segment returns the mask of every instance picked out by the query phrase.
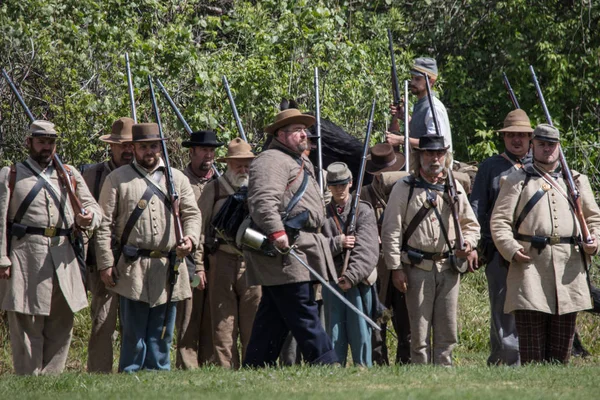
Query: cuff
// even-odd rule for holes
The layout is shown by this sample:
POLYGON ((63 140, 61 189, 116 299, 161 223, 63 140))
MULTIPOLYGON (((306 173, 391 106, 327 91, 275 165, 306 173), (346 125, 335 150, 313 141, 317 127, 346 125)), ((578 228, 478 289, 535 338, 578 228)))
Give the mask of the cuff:
POLYGON ((268 238, 270 241, 274 241, 279 238, 286 234, 285 230, 281 230, 270 234, 269 236, 268 234, 268 238))
POLYGON ((0 257, 0 268, 7 268, 11 267, 12 263, 9 257, 5 256, 1 256, 3 257, 0 257))

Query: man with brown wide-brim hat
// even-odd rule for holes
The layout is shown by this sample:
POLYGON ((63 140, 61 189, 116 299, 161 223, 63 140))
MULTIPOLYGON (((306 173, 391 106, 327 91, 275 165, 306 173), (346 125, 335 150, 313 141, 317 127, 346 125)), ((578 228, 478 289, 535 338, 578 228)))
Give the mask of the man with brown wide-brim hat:
POLYGON ((82 273, 71 238, 75 229, 84 231, 90 237, 102 218, 102 212, 90 193, 79 172, 72 166, 64 165, 70 182, 65 182, 58 173, 55 161, 57 132, 51 121, 36 120, 31 123, 26 140, 26 145, 29 155, 27 159, 0 170, 0 310, 6 311, 14 371, 18 375, 59 374, 64 370, 73 333, 74 314, 88 306, 82 273), (87 212, 83 214, 80 208, 73 208, 68 198, 66 185, 71 185, 75 194, 87 212))
POLYGON ((225 232, 217 232, 211 222, 221 209, 229 197, 248 185, 248 169, 255 156, 250 145, 239 137, 229 142, 227 154, 216 161, 227 163, 227 169, 222 176, 208 183, 198 203, 202 211, 203 227, 203 235, 211 267, 208 271, 208 280, 210 312, 212 322, 213 360, 217 365, 227 368, 238 369, 246 352, 252 329, 253 322, 261 295, 261 288, 257 285, 248 285, 246 279, 246 266, 242 253, 234 244, 235 238, 225 236, 225 232), (241 343, 241 356, 237 349, 238 336, 241 343))
MULTIPOLYGON (((88 266, 88 288, 92 296, 90 317, 92 322, 92 327, 88 344, 88 361, 87 366, 88 372, 111 373, 113 361, 113 335, 116 329, 118 309, 118 296, 107 289, 102 281, 96 268, 95 244, 95 236, 91 240, 92 244, 87 247, 86 265, 88 266)), ((82 175, 90 191, 96 200, 98 200, 102 186, 106 178, 112 171, 133 161, 132 127, 134 123, 133 119, 126 117, 122 117, 113 122, 110 134, 102 135, 99 140, 110 145, 110 160, 82 167, 82 175)))
MULTIPOLYGON (((284 251, 294 244, 301 257, 326 279, 337 280, 335 269, 328 242, 319 232, 325 221, 323 198, 315 178, 313 165, 303 153, 308 147, 307 128, 315 123, 315 118, 294 108, 289 108, 277 114, 273 122, 264 131, 273 136, 270 147, 257 156, 250 166, 248 192, 248 206, 252 220, 257 230, 266 235, 273 246, 284 251), (289 229, 293 225, 297 234, 296 243, 290 243, 285 224, 289 229), (297 192, 299 197, 285 213, 291 200, 297 192), (283 213, 289 216, 282 220, 283 213)), ((287 334, 291 331, 307 363, 314 364, 330 364, 338 361, 330 339, 320 323, 310 273, 294 258, 279 254, 271 257, 259 251, 244 250, 244 254, 247 265, 248 284, 253 285, 262 285, 262 296, 244 362, 244 366, 261 367, 275 364, 287 334)))
MULTIPOLYGON (((212 329, 208 294, 210 290, 206 285, 206 271, 209 267, 205 262, 204 246, 199 246, 192 255, 195 263, 198 286, 192 289, 192 297, 188 299, 178 302, 176 327, 177 335, 176 368, 194 369, 212 362, 213 356, 212 329)), ((200 130, 192 133, 188 139, 182 142, 182 147, 189 148, 190 161, 183 172, 188 178, 198 202, 208 183, 217 178, 214 167, 216 149, 224 144, 218 140, 216 132, 211 130, 200 130)), ((207 211, 200 209, 202 215, 207 211)))
POLYGON ((502 127, 499 131, 503 140, 505 149, 502 153, 492 156, 481 163, 475 178, 470 198, 470 203, 476 215, 481 226, 481 240, 479 246, 481 250, 482 264, 487 264, 485 272, 488 284, 491 317, 490 322, 490 354, 487 361, 488 365, 519 365, 519 348, 514 316, 503 312, 506 293, 506 281, 508 263, 497 250, 494 244, 490 230, 490 218, 500 190, 500 182, 506 176, 527 164, 531 163, 530 146, 531 137, 533 130, 529 118, 523 109, 515 109, 507 114, 502 127))
POLYGON ((201 227, 201 216, 188 178, 179 170, 172 168, 172 184, 179 197, 179 212, 183 236, 179 243, 176 238, 172 206, 166 183, 165 163, 162 157, 161 137, 157 123, 142 123, 131 126, 135 160, 108 175, 101 191, 100 202, 104 212, 103 221, 97 233, 97 266, 102 280, 109 289, 120 296, 120 308, 122 335, 119 372, 135 372, 142 369, 170 370, 170 350, 173 334, 177 302, 191 296, 188 268, 179 268, 176 283, 171 287, 168 278, 173 261, 181 260, 198 246, 201 227), (169 295, 172 302, 166 301, 169 295))

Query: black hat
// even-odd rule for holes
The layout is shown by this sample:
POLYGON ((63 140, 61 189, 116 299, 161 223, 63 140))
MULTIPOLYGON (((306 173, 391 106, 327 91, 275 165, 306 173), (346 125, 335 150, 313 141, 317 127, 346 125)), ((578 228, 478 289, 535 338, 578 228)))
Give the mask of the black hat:
POLYGON ((431 150, 429 151, 447 150, 450 146, 445 145, 444 137, 433 134, 427 134, 419 138, 419 146, 414 148, 417 150, 424 151, 431 150))
POLYGON ((202 131, 193 132, 190 137, 190 140, 184 141, 182 142, 182 146, 187 148, 196 146, 211 147, 219 147, 225 144, 217 141, 216 133, 213 131, 208 131, 200 130, 202 131))

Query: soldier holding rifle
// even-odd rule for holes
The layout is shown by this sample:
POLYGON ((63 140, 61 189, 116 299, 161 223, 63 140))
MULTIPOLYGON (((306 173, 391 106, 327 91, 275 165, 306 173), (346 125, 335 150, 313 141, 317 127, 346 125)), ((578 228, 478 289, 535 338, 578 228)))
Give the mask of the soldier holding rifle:
POLYGON ((575 332, 577 312, 592 308, 586 273, 590 255, 596 254, 598 250, 598 234, 600 227, 600 210, 595 200, 588 178, 584 175, 573 172, 573 179, 579 195, 574 199, 565 176, 570 173, 560 161, 559 131, 551 125, 541 123, 533 132, 532 148, 533 162, 510 174, 502 185, 491 218, 490 226, 495 245, 502 256, 510 262, 506 284, 507 288, 504 312, 514 314, 519 341, 519 349, 522 364, 533 362, 551 362, 568 363, 575 332), (578 220, 575 209, 582 210, 583 221, 578 220))

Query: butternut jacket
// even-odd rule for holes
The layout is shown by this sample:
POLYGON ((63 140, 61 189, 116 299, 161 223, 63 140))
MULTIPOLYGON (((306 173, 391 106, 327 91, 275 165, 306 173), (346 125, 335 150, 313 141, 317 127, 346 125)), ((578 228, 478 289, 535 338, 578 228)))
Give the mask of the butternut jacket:
MULTIPOLYGON (((26 234, 22 239, 12 237, 10 254, 7 253, 7 221, 12 222, 19 207, 38 180, 37 176, 22 163, 18 163, 14 192, 9 207, 9 166, 0 170, 0 267, 11 267, 11 279, 0 281, 0 303, 2 309, 31 315, 50 315, 50 305, 54 282, 58 284, 73 313, 87 307, 87 298, 78 263, 68 237, 64 236, 50 237, 26 234)), ((30 204, 20 223, 27 226, 40 228, 53 227, 66 229, 73 227, 74 215, 65 190, 59 183, 57 171, 50 165, 45 171, 54 190, 43 187, 30 204), (64 205, 64 220, 50 194, 50 190, 57 194, 64 205)), ((82 177, 74 167, 67 166, 72 172, 77 184, 76 192, 84 207, 94 216, 88 231, 90 235, 99 226, 102 214, 98 205, 90 193, 82 177)), ((42 172, 38 163, 28 157, 27 162, 38 173, 42 172)))
MULTIPOLYGON (((111 234, 114 230, 116 238, 120 239, 130 215, 139 206, 143 209, 142 214, 133 227, 126 244, 142 249, 149 250, 170 251, 175 249, 176 243, 172 214, 155 193, 147 203, 139 204, 148 184, 134 168, 147 175, 146 171, 134 163, 117 169, 107 177, 100 194, 100 204, 104 212, 104 217, 98 232, 96 253, 99 271, 116 265, 117 284, 112 290, 120 295, 133 300, 149 303, 153 307, 166 303, 168 283, 168 258, 157 258, 141 257, 129 263, 122 254, 118 260, 114 260, 111 243, 111 234)), ((194 245, 198 245, 201 228, 201 218, 193 192, 188 179, 180 171, 173 169, 174 186, 180 197, 180 213, 184 236, 189 235, 194 245)), ((179 276, 173 292, 172 301, 178 301, 190 297, 191 293, 187 269, 183 265, 179 270, 179 276)), ((162 193, 167 193, 164 173, 158 185, 162 193)))
MULTIPOLYGON (((415 187, 410 201, 408 201, 411 177, 406 177, 397 182, 392 190, 384 216, 382 230, 382 243, 387 269, 403 269, 402 263, 410 264, 406 253, 402 251, 402 243, 407 227, 426 201, 426 193, 424 188, 415 187)), ((432 209, 407 240, 407 245, 425 252, 442 253, 449 250, 441 230, 441 224, 432 209)), ((459 199, 458 203, 459 219, 465 242, 470 244, 474 250, 480 237, 480 226, 468 202, 467 197, 461 184, 456 182, 459 199)), ((437 207, 443 220, 443 224, 447 231, 450 242, 453 247, 456 239, 453 219, 447 201, 447 195, 437 191, 431 190, 436 193, 437 207)), ((428 271, 432 270, 434 263, 437 263, 440 271, 451 267, 447 258, 440 262, 429 260, 424 260, 415 267, 428 271)))
MULTIPOLYGON (((531 242, 517 240, 513 231, 516 220, 531 197, 541 188, 548 189, 527 215, 518 229, 518 234, 527 235, 569 237, 579 235, 579 226, 567 200, 555 189, 544 181, 533 169, 532 165, 528 165, 522 169, 509 174, 501 185, 500 192, 492 214, 490 225, 493 240, 499 252, 510 264, 507 279, 507 293, 504 311, 508 313, 517 310, 531 310, 554 314, 564 314, 592 308, 582 255, 577 245, 567 243, 547 245, 541 252, 531 247, 531 242), (529 263, 518 263, 512 260, 515 253, 522 248, 532 259, 529 263), (528 183, 524 185, 527 174, 529 176, 528 183)), ((581 194, 581 201, 585 219, 591 232, 595 236, 597 243, 600 224, 600 210, 597 205, 587 177, 579 174, 576 182, 581 194)), ((561 188, 566 192, 566 185, 561 177, 556 179, 561 188)))
MULTIPOLYGON (((308 158, 290 152, 275 139, 270 148, 257 156, 252 163, 249 172, 248 204, 251 218, 265 236, 283 230, 282 214, 291 198, 301 185, 303 173, 297 160, 303 162, 310 175, 306 192, 291 213, 292 217, 306 210, 310 212, 305 231, 302 231, 296 243, 299 256, 326 279, 329 273, 331 279, 337 280, 333 261, 327 240, 319 232, 325 221, 325 206, 317 183, 314 177, 314 169, 308 158)), ((313 281, 308 271, 293 257, 286 257, 290 261, 284 265, 282 256, 270 257, 251 251, 244 251, 247 267, 248 285, 279 285, 289 283, 313 281)))
MULTIPOLYGON (((379 256, 379 244, 376 220, 372 207, 368 203, 361 201, 358 206, 356 218, 355 245, 350 251, 349 263, 344 275, 350 282, 354 286, 369 279, 368 284, 373 285, 377 277, 376 267, 379 256)), ((341 236, 344 232, 351 207, 352 198, 351 197, 342 212, 338 215, 337 208, 333 201, 326 206, 327 216, 322 232, 328 238, 338 276, 340 276, 344 264, 345 252, 342 243, 341 236), (337 216, 340 226, 341 232, 335 220, 337 216)))

